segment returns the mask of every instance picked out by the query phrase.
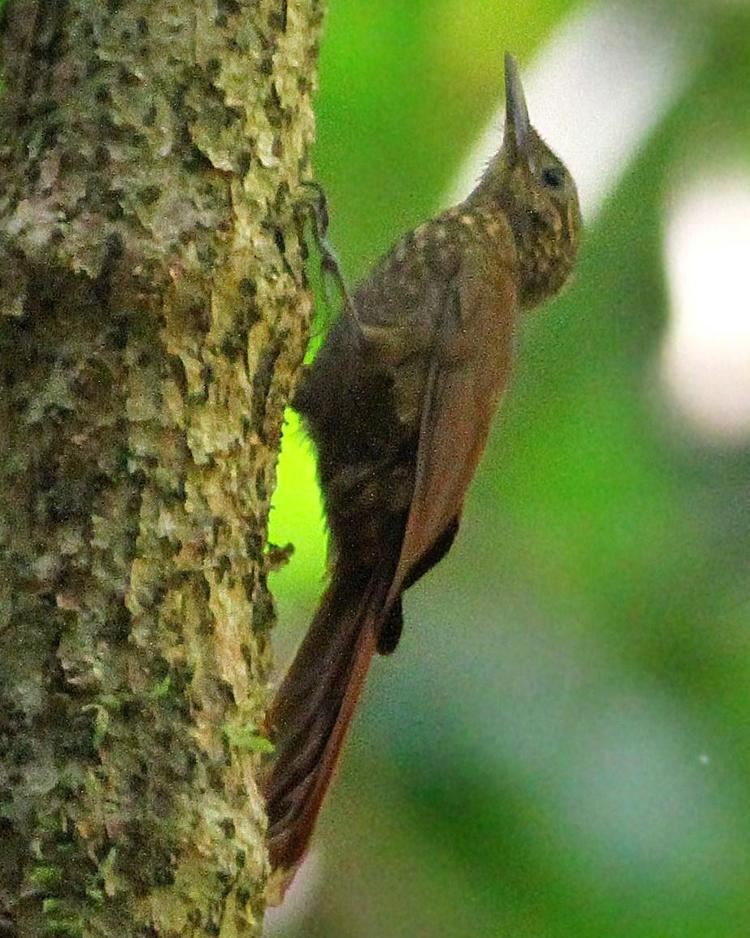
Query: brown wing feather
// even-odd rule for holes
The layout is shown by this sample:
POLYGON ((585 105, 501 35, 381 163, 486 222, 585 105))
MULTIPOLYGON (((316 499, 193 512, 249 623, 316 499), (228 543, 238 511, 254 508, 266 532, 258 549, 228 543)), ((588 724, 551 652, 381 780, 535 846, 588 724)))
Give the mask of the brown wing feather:
POLYGON ((485 446, 491 422, 499 399, 509 380, 512 354, 513 328, 517 307, 517 293, 513 273, 503 265, 488 271, 488 262, 473 260, 473 268, 463 270, 457 286, 458 318, 453 328, 446 322, 441 333, 448 336, 433 353, 425 395, 418 447, 415 485, 399 560, 386 602, 387 610, 403 589, 410 572, 427 554, 441 536, 460 516, 466 492, 485 446))

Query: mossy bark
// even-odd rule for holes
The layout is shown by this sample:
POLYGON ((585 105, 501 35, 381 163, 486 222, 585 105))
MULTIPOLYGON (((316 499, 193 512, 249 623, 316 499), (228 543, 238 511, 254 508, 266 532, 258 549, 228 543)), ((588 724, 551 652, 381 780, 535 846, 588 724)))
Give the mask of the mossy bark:
POLYGON ((252 936, 260 933, 266 867, 263 811, 255 783, 268 671, 268 631, 275 615, 267 586, 266 527, 285 402, 294 387, 307 336, 310 302, 303 271, 302 186, 307 171, 322 0, 7 0, 0 34, 4 87, 0 101, 0 814, 0 935, 28 938, 44 936, 252 936))

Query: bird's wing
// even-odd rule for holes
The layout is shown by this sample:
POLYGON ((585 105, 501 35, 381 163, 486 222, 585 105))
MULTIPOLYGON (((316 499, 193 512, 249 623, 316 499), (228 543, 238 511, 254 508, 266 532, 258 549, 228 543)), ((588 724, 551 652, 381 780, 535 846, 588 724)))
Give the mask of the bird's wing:
POLYGON ((499 399, 509 380, 512 354, 513 330, 517 309, 517 292, 513 272, 504 266, 475 256, 465 263, 452 288, 452 296, 443 305, 440 339, 432 352, 423 406, 418 445, 415 484, 398 563, 385 605, 388 609, 414 577, 409 574, 422 566, 420 576, 446 552, 438 550, 432 563, 428 555, 450 530, 454 534, 467 490, 485 446, 491 422, 499 399))

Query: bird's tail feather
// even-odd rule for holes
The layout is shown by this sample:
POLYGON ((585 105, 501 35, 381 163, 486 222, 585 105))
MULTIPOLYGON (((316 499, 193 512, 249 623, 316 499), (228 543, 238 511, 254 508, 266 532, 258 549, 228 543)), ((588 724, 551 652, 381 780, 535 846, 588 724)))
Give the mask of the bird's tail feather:
POLYGON ((275 757, 263 785, 269 822, 268 841, 271 866, 286 887, 305 854, 318 814, 338 761, 344 739, 362 690, 369 666, 376 648, 388 580, 373 576, 368 584, 340 574, 334 577, 320 604, 309 630, 275 697, 268 719, 275 735, 275 757))

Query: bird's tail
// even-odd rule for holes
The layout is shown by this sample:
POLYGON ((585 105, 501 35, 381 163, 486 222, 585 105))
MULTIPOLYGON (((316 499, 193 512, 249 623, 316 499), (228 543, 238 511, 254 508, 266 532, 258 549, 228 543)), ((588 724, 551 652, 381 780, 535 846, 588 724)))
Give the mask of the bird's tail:
POLYGON ((275 874, 275 888, 285 889, 306 852, 320 808, 338 761, 344 739, 362 690, 371 660, 376 649, 387 584, 375 577, 363 583, 360 578, 345 577, 340 573, 334 576, 292 664, 278 690, 269 714, 269 721, 275 744, 275 756, 263 783, 269 824, 268 839, 270 862, 275 874))

